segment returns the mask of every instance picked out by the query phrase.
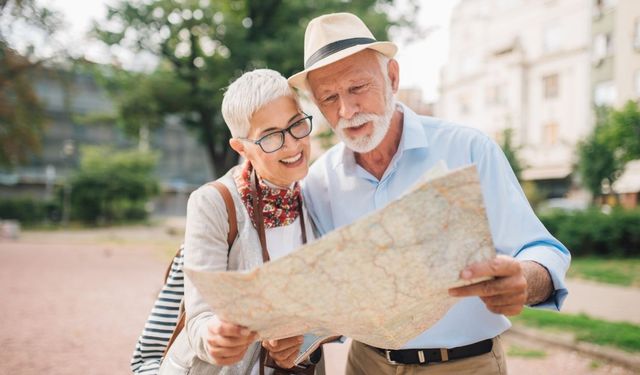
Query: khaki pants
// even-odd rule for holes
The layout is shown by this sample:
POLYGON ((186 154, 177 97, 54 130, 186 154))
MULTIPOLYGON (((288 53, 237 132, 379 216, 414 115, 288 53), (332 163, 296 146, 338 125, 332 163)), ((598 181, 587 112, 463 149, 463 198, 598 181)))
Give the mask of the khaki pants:
POLYGON ((501 343, 500 337, 493 338, 493 348, 491 352, 481 355, 452 361, 422 365, 395 365, 389 364, 385 357, 381 353, 370 347, 357 341, 353 341, 348 355, 346 375, 429 375, 452 374, 461 375, 468 374, 491 375, 496 374, 503 375, 507 375, 506 360, 501 343))

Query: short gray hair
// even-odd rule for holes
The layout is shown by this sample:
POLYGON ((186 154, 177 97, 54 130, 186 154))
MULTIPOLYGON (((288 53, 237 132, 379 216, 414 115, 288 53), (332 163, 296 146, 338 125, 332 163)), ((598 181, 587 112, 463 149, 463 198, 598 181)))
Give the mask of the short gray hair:
POLYGON ((265 105, 274 100, 284 96, 290 97, 297 101, 297 97, 289 85, 286 78, 276 71, 269 69, 257 69, 245 73, 229 85, 222 101, 222 115, 233 137, 246 137, 250 129, 250 120, 254 113, 265 105))
POLYGON ((388 65, 391 59, 387 56, 378 51, 374 51, 378 61, 379 66, 385 82, 385 84, 391 85, 391 79, 389 78, 389 74, 388 65))

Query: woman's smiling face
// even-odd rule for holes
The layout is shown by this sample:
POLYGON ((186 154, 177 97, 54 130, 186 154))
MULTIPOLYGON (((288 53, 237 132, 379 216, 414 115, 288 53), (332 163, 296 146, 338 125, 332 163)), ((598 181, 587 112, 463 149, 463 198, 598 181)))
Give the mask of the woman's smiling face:
POLYGON ((281 148, 273 152, 267 153, 261 147, 250 140, 258 140, 274 132, 286 129, 290 126, 306 117, 299 108, 294 98, 287 96, 282 96, 268 103, 256 111, 251 117, 250 122, 251 126, 246 140, 231 143, 232 147, 252 163, 259 176, 276 185, 285 187, 305 177, 308 171, 308 164, 310 149, 310 140, 309 136, 299 139, 294 138, 289 132, 285 132, 284 143, 281 148))

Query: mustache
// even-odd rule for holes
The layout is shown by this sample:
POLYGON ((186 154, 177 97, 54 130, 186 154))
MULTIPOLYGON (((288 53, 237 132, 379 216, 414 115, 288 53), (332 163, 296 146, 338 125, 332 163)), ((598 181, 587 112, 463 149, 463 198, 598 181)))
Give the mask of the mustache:
POLYGON ((338 126, 339 129, 345 129, 360 126, 368 122, 374 121, 378 120, 381 116, 371 113, 359 113, 355 115, 350 119, 342 119, 344 118, 339 119, 338 126))

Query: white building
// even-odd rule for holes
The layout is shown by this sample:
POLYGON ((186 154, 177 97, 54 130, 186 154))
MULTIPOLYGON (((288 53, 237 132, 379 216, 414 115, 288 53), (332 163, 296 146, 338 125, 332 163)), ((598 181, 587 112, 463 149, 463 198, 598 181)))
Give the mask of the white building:
POLYGON ((622 107, 626 101, 640 99, 640 0, 593 0, 592 34, 592 74, 593 100, 594 104, 612 106, 618 108, 622 107))
POLYGON ((437 109, 437 116, 478 128, 499 141, 504 128, 514 128, 515 143, 522 147, 519 154, 525 165, 522 179, 548 182, 552 195, 559 195, 566 189, 574 160, 574 146, 592 130, 590 65, 591 25, 591 0, 462 0, 453 12, 450 30, 450 51, 448 61, 442 71, 441 94, 437 109))

